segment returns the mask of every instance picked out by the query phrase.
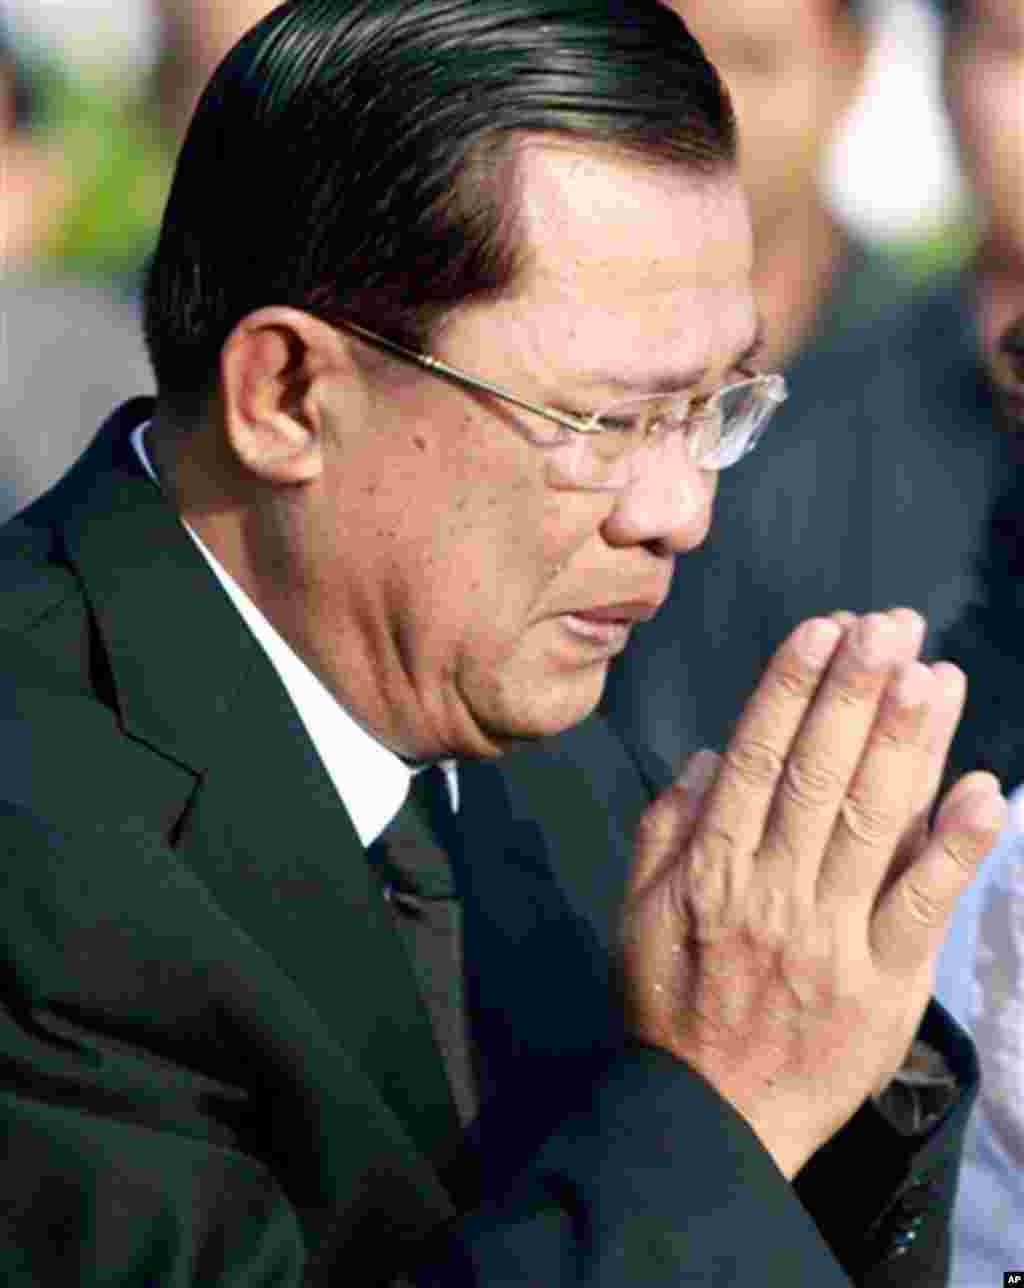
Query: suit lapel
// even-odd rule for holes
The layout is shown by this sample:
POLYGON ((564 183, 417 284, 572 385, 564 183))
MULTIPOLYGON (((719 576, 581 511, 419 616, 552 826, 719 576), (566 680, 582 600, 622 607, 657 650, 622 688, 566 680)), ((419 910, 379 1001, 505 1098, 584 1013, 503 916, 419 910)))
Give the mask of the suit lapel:
POLYGON ((457 1119, 443 1068, 412 973, 356 834, 280 681, 156 486, 145 476, 128 440, 131 429, 148 415, 151 407, 137 401, 110 421, 78 466, 58 487, 54 499, 70 516, 63 527, 70 557, 77 570, 109 657, 124 731, 196 773, 201 782, 176 837, 180 850, 232 920, 266 952, 318 1011, 332 1035, 350 1051, 421 1149, 431 1154, 457 1131, 457 1119))

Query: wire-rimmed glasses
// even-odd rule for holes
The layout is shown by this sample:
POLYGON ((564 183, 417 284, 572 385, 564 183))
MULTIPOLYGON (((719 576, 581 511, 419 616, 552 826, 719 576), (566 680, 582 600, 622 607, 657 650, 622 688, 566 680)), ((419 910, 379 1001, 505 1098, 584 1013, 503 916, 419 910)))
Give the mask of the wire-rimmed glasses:
POLYGON ((545 422, 544 431, 534 426, 527 432, 531 442, 550 450, 562 483, 583 488, 612 489, 624 486, 632 476, 632 466, 639 449, 678 432, 694 464, 701 469, 717 472, 735 463, 754 449, 775 410, 788 396, 782 375, 750 372, 748 377, 720 388, 709 397, 697 397, 687 391, 635 396, 620 400, 594 413, 579 415, 530 401, 501 387, 453 367, 439 359, 404 346, 347 319, 338 324, 372 344, 405 359, 442 378, 491 395, 531 413, 545 422))

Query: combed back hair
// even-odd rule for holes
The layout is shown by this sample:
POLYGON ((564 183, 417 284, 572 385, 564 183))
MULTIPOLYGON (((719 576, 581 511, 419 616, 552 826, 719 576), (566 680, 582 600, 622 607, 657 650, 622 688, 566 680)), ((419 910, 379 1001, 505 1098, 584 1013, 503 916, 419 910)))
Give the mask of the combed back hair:
POLYGON ((146 337, 161 400, 193 413, 215 387, 219 354, 230 332, 246 314, 267 305, 292 305, 331 323, 347 317, 412 346, 423 347, 447 312, 460 302, 498 294, 512 285, 523 263, 517 223, 515 144, 524 137, 554 135, 612 147, 645 160, 711 174, 735 162, 735 123, 726 90, 684 23, 655 0, 289 0, 244 36, 217 69, 198 104, 179 156, 145 293, 146 337))

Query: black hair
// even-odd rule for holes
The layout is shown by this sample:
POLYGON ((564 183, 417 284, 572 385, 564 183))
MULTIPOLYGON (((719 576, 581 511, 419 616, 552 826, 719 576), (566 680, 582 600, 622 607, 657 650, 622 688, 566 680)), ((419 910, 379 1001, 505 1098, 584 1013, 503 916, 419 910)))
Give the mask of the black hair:
POLYGON ((199 102, 180 153, 145 293, 146 336, 161 399, 192 410, 214 385, 220 349, 235 324, 256 308, 272 304, 297 306, 329 321, 347 317, 411 345, 421 346, 446 312, 459 302, 501 292, 514 281, 521 262, 516 224, 514 137, 552 133, 615 146, 649 160, 711 173, 736 161, 735 123, 726 90, 681 19, 654 0, 289 0, 244 36, 216 71, 199 102))
POLYGON ((26 62, 20 55, 19 51, 8 29, 2 13, 0 13, 0 70, 6 67, 13 86, 14 126, 18 129, 24 129, 34 124, 37 114, 38 98, 34 81, 26 62))

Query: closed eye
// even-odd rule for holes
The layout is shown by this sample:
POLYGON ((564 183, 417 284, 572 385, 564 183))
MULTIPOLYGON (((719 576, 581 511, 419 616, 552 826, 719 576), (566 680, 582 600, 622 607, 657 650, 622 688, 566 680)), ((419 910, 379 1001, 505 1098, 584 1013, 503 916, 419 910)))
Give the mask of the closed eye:
POLYGON ((637 416, 614 416, 600 415, 600 426, 607 431, 626 434, 637 431, 640 423, 637 416))

